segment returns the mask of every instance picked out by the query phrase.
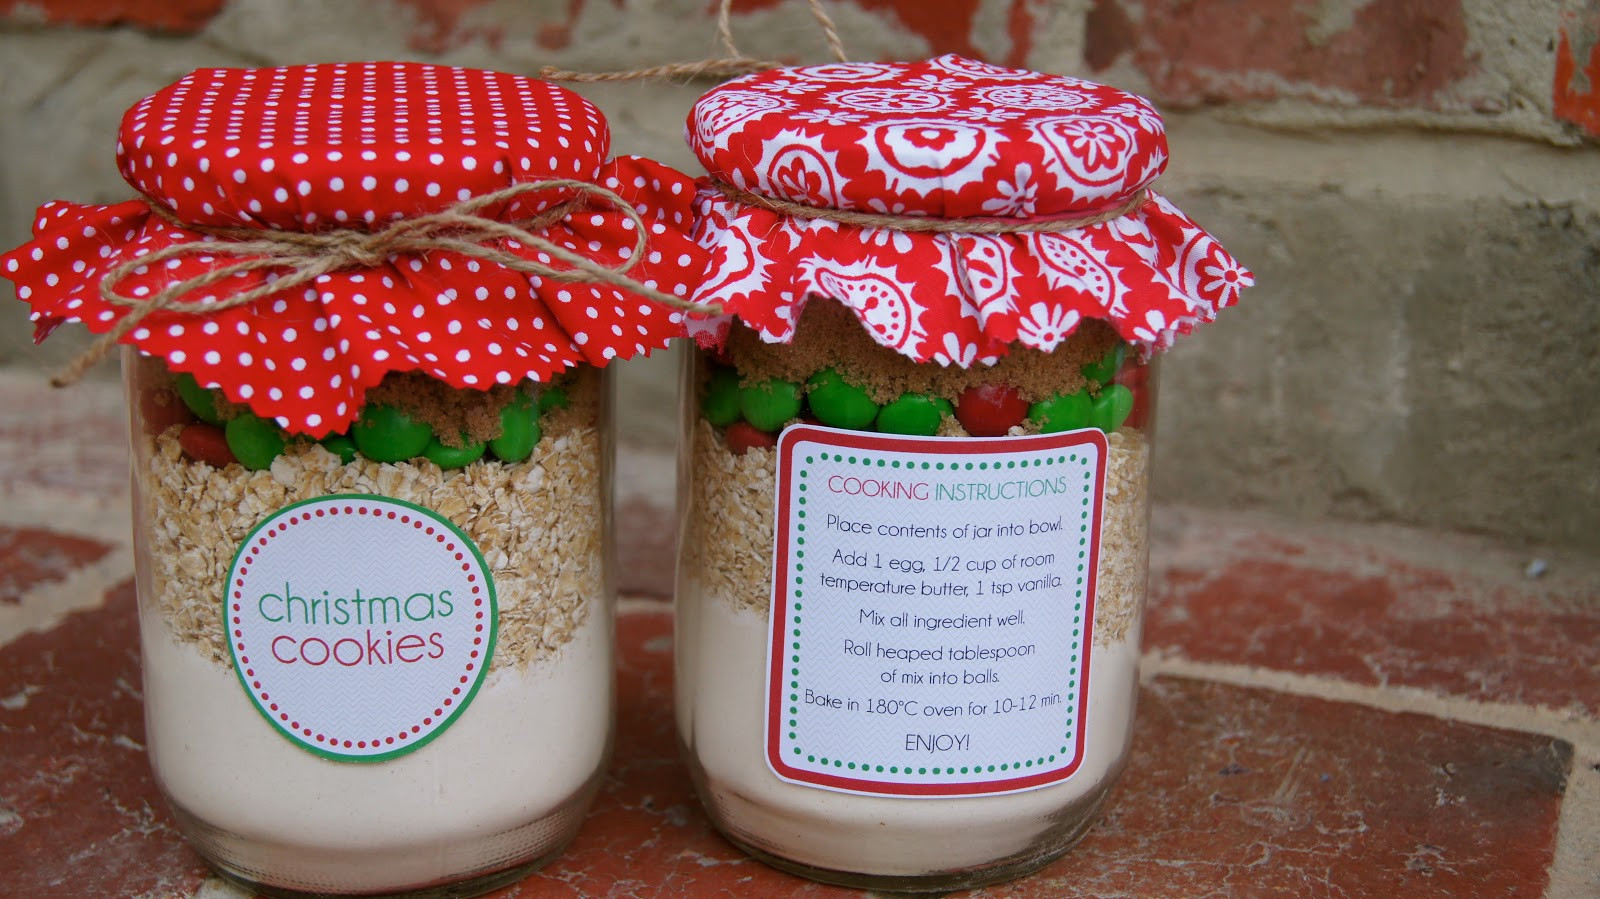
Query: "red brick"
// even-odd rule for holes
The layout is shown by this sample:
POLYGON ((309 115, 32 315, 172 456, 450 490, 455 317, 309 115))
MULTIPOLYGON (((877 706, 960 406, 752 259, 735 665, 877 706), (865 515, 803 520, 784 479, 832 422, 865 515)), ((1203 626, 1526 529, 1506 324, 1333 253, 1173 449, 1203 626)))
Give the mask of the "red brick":
POLYGON ((1572 757, 1570 745, 1547 738, 1276 693, 1162 677, 1143 690, 1129 766, 1109 801, 1106 815, 1077 848, 1042 873, 1011 887, 984 891, 994 897, 1059 896, 1541 896, 1553 855, 1559 810, 1572 757))
POLYGON ((35 528, 22 528, 0 525, 0 605, 19 603, 23 594, 37 585, 63 579, 80 567, 102 558, 113 549, 110 545, 89 539, 35 528))
POLYGON ((616 541, 617 575, 617 589, 623 595, 671 598, 674 582, 676 539, 675 511, 670 508, 650 503, 640 497, 617 505, 614 528, 616 541))
POLYGON ((112 590, 101 609, 74 613, 52 631, 24 635, 0 650, 0 683, 7 695, 0 704, 0 827, 0 896, 79 896, 188 895, 204 877, 205 867, 184 845, 150 776, 145 752, 134 592, 130 581, 112 590))
POLYGON ((1127 54, 1149 80, 1158 99, 1173 106, 1297 97, 1382 107, 1439 109, 1442 93, 1477 71, 1468 47, 1469 33, 1460 0, 1390 0, 1380 3, 1330 5, 1316 0, 1115 0, 1097 0, 1088 20, 1086 60, 1098 71, 1127 54), (1353 7, 1346 21, 1318 22, 1330 8, 1353 7))
MULTIPOLYGON (((987 58, 973 38, 983 0, 944 0, 935 4, 920 0, 851 0, 859 8, 881 14, 928 43, 930 54, 953 52, 976 58, 987 58)), ((502 29, 471 29, 462 27, 463 17, 489 0, 400 0, 414 10, 422 27, 411 37, 414 48, 437 53, 479 39, 495 41, 503 37, 502 29)), ((1012 65, 1024 65, 1033 44, 1035 17, 1029 0, 1005 0, 1004 19, 1011 46, 1003 58, 994 61, 1012 65)), ((608 0, 565 0, 565 11, 538 24, 535 41, 547 50, 559 50, 570 46, 574 25, 588 3, 600 3, 608 0)), ((825 46, 821 34, 797 33, 792 59, 814 61, 821 59, 825 46)), ((736 15, 777 8, 784 0, 735 0, 731 8, 736 15)), ((716 0, 705 5, 706 38, 713 34, 716 0)), ((622 14, 621 0, 609 0, 610 5, 622 14)), ((847 52, 850 40, 845 36, 847 52)))
POLYGON ((1566 0, 1559 36, 1555 66, 1553 93, 1553 108, 1557 117, 1577 125, 1591 136, 1600 137, 1600 0, 1566 0))
MULTIPOLYGON (((926 0, 851 0, 860 9, 884 15, 927 42, 930 55, 957 53, 982 60, 989 57, 977 45, 974 39, 979 13, 985 4, 980 0, 947 0, 931 3, 926 0)), ((1004 4, 1006 29, 1012 44, 1004 57, 990 60, 1002 64, 1019 66, 1025 63, 1032 48, 1035 20, 1028 0, 1007 0, 1004 4)), ((796 55, 809 61, 817 58, 817 49, 824 46, 819 32, 815 46, 803 42, 811 40, 806 34, 797 35, 796 55)), ((734 12, 746 12, 776 7, 784 0, 734 0, 734 12)), ((849 36, 844 35, 846 51, 850 51, 849 36)))
POLYGON ((1183 528, 1192 544, 1181 550, 1185 560, 1157 568, 1144 633, 1147 647, 1198 661, 1242 664, 1333 677, 1363 684, 1416 687, 1478 700, 1577 708, 1593 716, 1600 708, 1600 581, 1548 583, 1521 577, 1516 568, 1504 576, 1434 567, 1408 558, 1380 544, 1222 527, 1195 520, 1183 528))
MULTIPOLYGON (((438 54, 479 40, 497 48, 504 35, 504 29, 499 27, 486 27, 470 28, 462 25, 462 19, 473 10, 486 4, 490 0, 398 0, 413 10, 421 27, 410 36, 412 48, 438 54)), ((584 0, 567 0, 569 6, 565 27, 568 32, 584 0)), ((541 30, 552 27, 544 24, 541 30)))
POLYGON ((129 25, 161 31, 194 32, 204 27, 222 7, 224 0, 0 0, 0 19, 36 21, 41 11, 45 21, 59 25, 91 26, 129 25))
MULTIPOLYGON (((1034 877, 984 892, 987 896, 1132 895, 1538 895, 1544 885, 1571 748, 1549 739, 1263 691, 1163 678, 1145 688, 1130 765, 1104 819, 1075 851, 1034 877)), ((113 591, 102 609, 75 614, 54 631, 26 636, 0 651, 0 683, 24 685, 1 706, 0 815, 0 895, 191 895, 204 870, 182 843, 152 785, 143 756, 132 589, 125 585, 113 591)), ((677 752, 671 708, 671 614, 664 609, 625 613, 619 620, 619 724, 613 768, 594 811, 570 851, 546 869, 495 894, 499 899, 627 894, 846 897, 857 893, 804 882, 749 860, 715 834, 700 810, 677 752)))

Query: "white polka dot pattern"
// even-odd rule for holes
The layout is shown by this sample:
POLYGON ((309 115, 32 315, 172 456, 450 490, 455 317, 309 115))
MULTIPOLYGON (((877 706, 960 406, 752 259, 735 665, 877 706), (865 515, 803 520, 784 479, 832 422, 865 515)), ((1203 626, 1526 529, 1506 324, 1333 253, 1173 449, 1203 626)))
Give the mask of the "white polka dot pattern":
MULTIPOLYGON (((419 371, 460 388, 482 388, 529 379, 540 381, 580 363, 599 366, 659 349, 686 330, 682 313, 609 286, 534 277, 455 253, 437 250, 421 255, 392 256, 377 266, 324 274, 313 286, 213 313, 203 305, 271 281, 276 272, 245 272, 182 298, 201 311, 152 313, 121 340, 137 347, 298 433, 320 436, 344 430, 359 415, 366 391, 390 372, 419 371)), ((103 299, 99 282, 120 264, 177 244, 224 239, 168 224, 140 200, 105 206, 48 203, 36 215, 33 240, 0 257, 0 275, 17 283, 17 296, 31 306, 38 340, 62 323, 80 322, 97 334, 110 330, 128 311, 103 299)), ((346 165, 365 151, 346 145, 340 160, 325 161, 317 182, 347 189, 364 181, 406 180, 414 195, 441 194, 434 205, 405 205, 395 197, 373 201, 374 215, 391 218, 448 206, 462 198, 450 192, 494 190, 516 182, 572 173, 556 170, 607 146, 605 126, 593 109, 575 98, 571 108, 586 110, 589 145, 544 118, 544 132, 518 132, 506 140, 539 165, 477 181, 471 179, 506 167, 500 156, 471 154, 457 142, 427 145, 402 168, 346 165), (454 159, 454 176, 419 182, 419 166, 445 166, 454 159)), ((594 165, 585 172, 632 204, 650 229, 648 251, 627 274, 645 284, 686 298, 704 272, 708 254, 691 239, 693 183, 679 172, 648 160, 626 157, 594 165)), ((299 214, 324 195, 310 180, 310 147, 280 146, 282 120, 250 137, 273 146, 252 156, 253 172, 226 192, 227 210, 249 210, 253 222, 303 230, 308 222, 290 217, 274 223, 267 210, 299 214)), ((557 245, 606 265, 616 265, 633 255, 635 223, 619 211, 598 208, 577 210, 539 234, 557 245)), ((240 258, 191 253, 135 270, 117 286, 123 295, 145 298, 240 258)), ((207 225, 242 223, 224 218, 222 197, 207 211, 194 203, 201 181, 172 206, 184 217, 193 209, 207 225)), ((176 162, 141 160, 128 175, 169 181, 179 169, 176 162)), ((403 63, 346 66, 352 73, 387 66, 420 77, 424 68, 403 63)), ((499 247, 553 265, 535 250, 507 241, 499 247)), ((401 118, 370 93, 379 119, 401 118)), ((463 70, 436 69, 433 78, 457 79, 463 70)), ((554 201, 531 193, 528 211, 554 201)), ((188 156, 197 173, 214 157, 188 156)), ((514 78, 553 95, 563 89, 514 78)), ((513 76, 475 73, 496 84, 513 76)), ((186 79, 223 77, 206 71, 186 79)), ((256 75, 274 84, 270 69, 256 75)))
MULTIPOLYGON (((201 69, 136 104, 123 116, 117 148, 118 166, 129 184, 188 223, 207 226, 262 226, 293 230, 382 224, 400 217, 441 210, 469 196, 487 193, 519 182, 553 177, 593 180, 609 150, 609 131, 601 113, 579 95, 557 85, 511 74, 410 63, 346 63, 261 69, 201 69)), ((552 193, 532 201, 514 200, 501 217, 525 217, 564 198, 552 193)))

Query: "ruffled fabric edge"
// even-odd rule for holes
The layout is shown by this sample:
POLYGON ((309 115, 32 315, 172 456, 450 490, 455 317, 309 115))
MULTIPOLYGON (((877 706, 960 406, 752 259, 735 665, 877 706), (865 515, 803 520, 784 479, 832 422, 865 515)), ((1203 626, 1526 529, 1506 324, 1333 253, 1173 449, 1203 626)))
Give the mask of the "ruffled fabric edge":
POLYGON ((1018 344, 1051 352, 1086 319, 1106 320, 1122 338, 1146 354, 1161 351, 1235 302, 1254 279, 1214 238, 1156 192, 1127 216, 1099 225, 1057 233, 935 234, 849 226, 823 219, 802 219, 739 203, 704 185, 697 196, 695 239, 710 256, 709 278, 693 293, 696 303, 720 303, 726 314, 712 318, 690 318, 688 329, 702 347, 719 348, 736 317, 770 343, 788 343, 809 296, 826 297, 846 305, 877 342, 919 363, 966 366, 992 364, 1018 344))
MULTIPOLYGON (((529 379, 542 382, 579 363, 600 367, 662 348, 685 331, 685 313, 608 285, 534 277, 452 252, 391 257, 380 266, 324 274, 312 287, 212 313, 158 312, 147 317, 119 341, 152 355, 292 432, 318 437, 345 430, 359 415, 366 391, 392 372, 420 371, 460 389, 479 389, 529 379)), ((101 278, 124 262, 172 245, 214 239, 170 224, 152 214, 142 200, 109 205, 48 202, 37 212, 32 240, 0 257, 0 275, 15 282, 17 297, 31 306, 37 341, 63 323, 81 323, 94 333, 107 333, 129 311, 100 297, 101 278)), ((694 182, 667 166, 640 158, 623 156, 608 163, 597 180, 635 207, 650 229, 645 257, 627 272, 640 283, 687 299, 710 257, 690 238, 694 182)), ((614 265, 630 257, 636 238, 633 221, 615 208, 578 209, 540 235, 603 264, 614 265)), ((242 257, 185 255, 152 267, 140 266, 119 286, 122 293, 145 297, 242 257)), ((234 276, 192 298, 204 304, 272 280, 272 273, 252 272, 234 276)), ((507 242, 509 251, 562 268, 534 249, 507 242)))

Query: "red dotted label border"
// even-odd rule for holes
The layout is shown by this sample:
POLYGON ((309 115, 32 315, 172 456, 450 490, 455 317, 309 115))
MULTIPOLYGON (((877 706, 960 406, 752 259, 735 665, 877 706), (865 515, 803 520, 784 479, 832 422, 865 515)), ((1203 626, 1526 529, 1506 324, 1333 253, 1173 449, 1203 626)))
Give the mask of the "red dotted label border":
POLYGON ((250 687, 253 699, 281 728, 331 750, 403 746, 425 727, 430 727, 459 701, 464 688, 468 690, 484 650, 486 621, 484 585, 472 571, 472 563, 449 531, 436 526, 422 515, 368 507, 357 500, 341 507, 320 508, 292 515, 254 536, 234 565, 234 582, 230 585, 229 608, 232 653, 242 681, 250 687), (341 514, 394 521, 435 537, 461 566, 471 587, 475 619, 473 649, 458 682, 431 713, 418 723, 392 734, 362 738, 357 735, 330 735, 305 726, 275 702, 255 674, 243 638, 240 600, 245 576, 261 551, 276 537, 298 524, 316 519, 336 517, 341 514))

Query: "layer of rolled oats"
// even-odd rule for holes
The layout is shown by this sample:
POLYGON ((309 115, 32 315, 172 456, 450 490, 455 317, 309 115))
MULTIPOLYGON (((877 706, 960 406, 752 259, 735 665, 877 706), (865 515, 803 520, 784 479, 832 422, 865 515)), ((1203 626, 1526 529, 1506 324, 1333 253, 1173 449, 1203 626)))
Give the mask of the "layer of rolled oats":
MULTIPOLYGON (((737 607, 765 615, 770 607, 773 539, 775 525, 776 449, 752 448, 740 456, 730 452, 718 430, 701 418, 694 428, 694 461, 684 564, 706 591, 737 607)), ((1110 435, 1094 621, 1094 643, 1106 645, 1123 640, 1140 617, 1146 589, 1148 541, 1147 505, 1149 444, 1145 436, 1135 429, 1124 429, 1110 435)))
POLYGON ((383 495, 424 506, 452 521, 475 541, 493 577, 501 619, 492 667, 523 666, 552 654, 568 641, 606 589, 602 547, 604 523, 600 438, 590 403, 588 410, 566 409, 546 417, 546 434, 527 461, 511 464, 485 459, 448 472, 423 459, 389 465, 359 458, 348 464, 316 444, 291 444, 267 470, 251 472, 233 464, 222 470, 184 457, 174 429, 145 441, 148 471, 142 478, 155 600, 178 640, 193 644, 219 665, 231 666, 220 617, 223 586, 239 545, 260 521, 293 502, 339 493, 383 495))

